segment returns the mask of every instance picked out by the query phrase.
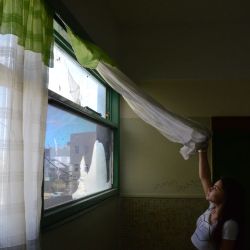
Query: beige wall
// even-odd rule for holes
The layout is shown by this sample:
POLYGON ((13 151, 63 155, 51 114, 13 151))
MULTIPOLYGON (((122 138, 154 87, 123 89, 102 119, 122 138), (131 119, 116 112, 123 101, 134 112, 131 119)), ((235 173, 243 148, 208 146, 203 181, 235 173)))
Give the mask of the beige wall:
POLYGON ((108 250, 117 250, 119 242, 119 199, 116 197, 104 201, 84 214, 77 217, 71 221, 69 221, 48 231, 43 232, 41 238, 42 250, 55 250, 59 249, 64 250, 72 249, 77 250, 95 250, 99 249, 108 250))
POLYGON ((119 39, 121 51, 121 57, 120 65, 125 72, 136 81, 156 80, 177 79, 194 79, 201 80, 228 79, 226 80, 250 79, 250 64, 249 60, 250 54, 250 33, 246 31, 249 29, 245 22, 230 22, 226 23, 208 22, 197 22, 192 23, 188 22, 180 23, 173 23, 157 25, 152 24, 125 28, 120 30, 119 39))
MULTIPOLYGON (((191 22, 187 20, 183 22, 178 22, 161 25, 141 25, 140 27, 135 24, 121 30, 119 34, 121 50, 121 67, 137 84, 167 108, 178 114, 194 119, 209 127, 212 116, 245 116, 250 115, 250 101, 249 97, 250 89, 250 65, 249 61, 250 53, 250 35, 244 22, 239 21, 225 22, 191 22)), ((170 143, 154 129, 140 120, 122 100, 121 112, 121 194, 125 196, 174 197, 199 197, 203 195, 198 177, 198 164, 196 155, 187 161, 182 159, 179 153, 180 145, 170 143)))
MULTIPOLYGON (((121 110, 121 193, 123 196, 176 197, 199 197, 203 195, 198 177, 198 165, 197 156, 193 156, 187 161, 183 160, 179 153, 180 145, 169 142, 153 128, 140 120, 124 101, 122 101, 121 110)), ((210 120, 211 116, 243 116, 250 115, 250 101, 249 97, 250 89, 250 81, 223 81, 179 80, 170 80, 166 81, 147 81, 140 84, 142 88, 167 108, 177 113, 191 118, 200 122, 209 128, 210 120)))

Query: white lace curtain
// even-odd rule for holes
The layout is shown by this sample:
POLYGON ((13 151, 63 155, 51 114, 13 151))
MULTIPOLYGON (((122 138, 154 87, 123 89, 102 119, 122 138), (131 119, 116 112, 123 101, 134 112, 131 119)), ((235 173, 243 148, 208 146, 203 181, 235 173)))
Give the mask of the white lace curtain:
POLYGON ((41 193, 43 170, 43 159, 47 102, 47 69, 42 60, 41 54, 26 50, 17 43, 18 38, 14 35, 0 35, 0 143, 0 249, 37 249, 40 224, 41 208, 41 193))
POLYGON ((40 248, 38 240, 39 236, 42 200, 41 196, 43 173, 43 159, 46 116, 48 96, 47 95, 47 66, 52 60, 51 54, 53 42, 53 13, 48 9, 43 0, 10 0, 6 1, 1 1, 0 8, 0 249, 17 250, 27 249, 27 250, 40 248))

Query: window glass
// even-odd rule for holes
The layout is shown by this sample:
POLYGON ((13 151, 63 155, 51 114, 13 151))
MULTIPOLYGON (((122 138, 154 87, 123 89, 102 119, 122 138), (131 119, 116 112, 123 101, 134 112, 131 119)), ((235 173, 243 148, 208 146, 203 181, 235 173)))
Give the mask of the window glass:
POLYGON ((103 117, 105 118, 106 110, 106 87, 103 85, 92 75, 85 69, 80 66, 72 57, 65 52, 56 44, 54 47, 54 67, 49 69, 49 89, 58 94, 66 98, 83 107, 87 107, 99 113, 103 117))
POLYGON ((49 104, 48 109, 45 148, 44 171, 44 208, 46 209, 78 199, 85 197, 85 196, 112 188, 113 144, 113 132, 110 128, 91 121, 77 114, 73 113, 54 105, 49 104))

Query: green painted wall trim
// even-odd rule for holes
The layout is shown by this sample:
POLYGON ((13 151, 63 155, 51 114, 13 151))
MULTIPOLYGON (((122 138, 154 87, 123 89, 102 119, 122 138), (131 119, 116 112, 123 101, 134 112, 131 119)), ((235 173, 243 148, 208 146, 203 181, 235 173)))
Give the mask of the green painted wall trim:
POLYGON ((114 161, 113 166, 114 164, 113 177, 113 187, 119 189, 120 185, 120 178, 119 180, 120 172, 120 126, 120 95, 114 91, 112 89, 111 96, 112 94, 111 101, 112 99, 111 106, 111 119, 116 125, 117 123, 117 127, 114 131, 114 161))
POLYGON ((64 25, 64 21, 63 23, 62 18, 74 31, 74 32, 82 38, 87 40, 91 42, 93 42, 93 41, 89 35, 84 29, 77 19, 75 18, 73 14, 70 13, 68 9, 65 5, 61 0, 46 0, 46 3, 53 9, 56 14, 55 17, 54 17, 56 21, 60 23, 60 25, 64 25))

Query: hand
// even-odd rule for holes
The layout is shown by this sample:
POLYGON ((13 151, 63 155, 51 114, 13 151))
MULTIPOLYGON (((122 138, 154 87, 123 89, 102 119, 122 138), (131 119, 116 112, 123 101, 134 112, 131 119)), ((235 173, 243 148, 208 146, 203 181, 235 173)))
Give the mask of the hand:
POLYGON ((199 152, 207 152, 208 148, 208 142, 203 142, 205 143, 202 143, 196 146, 196 151, 199 152))

